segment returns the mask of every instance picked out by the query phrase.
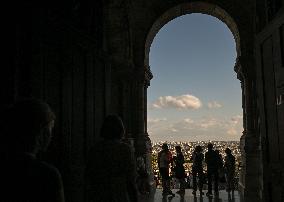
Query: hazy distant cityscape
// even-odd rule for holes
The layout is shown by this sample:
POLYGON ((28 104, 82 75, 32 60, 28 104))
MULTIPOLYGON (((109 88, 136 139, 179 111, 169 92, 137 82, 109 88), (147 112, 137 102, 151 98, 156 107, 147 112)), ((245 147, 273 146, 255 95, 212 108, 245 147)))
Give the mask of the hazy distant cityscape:
MULTIPOLYGON (((195 146, 199 145, 203 147, 203 152, 204 154, 207 150, 207 145, 209 141, 198 141, 194 142, 167 142, 169 149, 174 157, 176 154, 175 150, 175 146, 180 145, 185 158, 185 164, 184 164, 187 175, 191 170, 192 163, 190 160, 192 154, 194 150, 195 146)), ((236 160, 236 174, 238 177, 239 173, 239 170, 241 166, 241 155, 239 145, 240 141, 210 141, 214 146, 214 149, 220 150, 219 151, 223 158, 224 160, 225 154, 225 150, 226 148, 230 148, 232 150, 232 154, 235 156, 236 160)), ((162 144, 166 141, 162 141, 158 142, 153 142, 152 147, 153 147, 152 156, 152 164, 154 172, 158 172, 157 156, 159 151, 161 151, 161 148, 162 144)), ((204 169, 206 172, 206 165, 204 162, 204 169)))

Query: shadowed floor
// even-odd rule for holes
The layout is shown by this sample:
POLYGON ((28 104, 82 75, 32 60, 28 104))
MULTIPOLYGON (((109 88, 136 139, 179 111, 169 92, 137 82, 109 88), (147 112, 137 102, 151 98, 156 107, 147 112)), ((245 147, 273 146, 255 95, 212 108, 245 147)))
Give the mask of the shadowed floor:
MULTIPOLYGON (((242 202, 241 198, 238 192, 239 191, 235 191, 233 196, 228 194, 225 190, 221 190, 219 193, 219 197, 215 197, 215 196, 208 198, 208 197, 204 195, 201 198, 198 190, 196 196, 192 195, 192 189, 186 189, 185 194, 183 195, 176 194, 176 191, 178 191, 178 189, 172 189, 173 193, 175 193, 175 197, 168 196, 164 197, 162 195, 162 189, 156 189, 156 192, 154 198, 153 196, 154 200, 154 202, 242 202)), ((140 201, 146 202, 151 201, 153 200, 144 200, 146 199, 140 201)), ((204 192, 205 194, 207 190, 204 190, 204 192)))

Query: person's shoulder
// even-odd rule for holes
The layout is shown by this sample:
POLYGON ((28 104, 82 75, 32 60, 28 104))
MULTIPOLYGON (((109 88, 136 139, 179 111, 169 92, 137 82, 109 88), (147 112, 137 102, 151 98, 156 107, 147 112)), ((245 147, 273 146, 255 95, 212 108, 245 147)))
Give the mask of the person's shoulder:
POLYGON ((104 140, 99 140, 95 142, 91 147, 88 152, 92 155, 92 156, 97 154, 101 152, 103 149, 104 151, 104 148, 106 144, 104 140))
POLYGON ((61 178, 61 175, 58 169, 54 166, 46 162, 42 161, 38 161, 38 168, 44 173, 48 176, 51 177, 61 178))
POLYGON ((37 180, 35 181, 41 181, 41 182, 51 186, 56 186, 62 183, 62 178, 60 173, 58 169, 52 165, 44 161, 42 161, 37 159, 33 159, 29 161, 31 162, 27 162, 27 171, 29 172, 25 173, 30 177, 31 181, 37 180))
POLYGON ((124 142, 120 141, 116 141, 115 143, 117 148, 118 147, 120 151, 131 152, 133 152, 133 148, 128 144, 124 142))
POLYGON ((120 147, 127 148, 131 148, 131 146, 127 143, 123 141, 117 140, 116 140, 112 142, 114 143, 112 144, 119 146, 120 147))

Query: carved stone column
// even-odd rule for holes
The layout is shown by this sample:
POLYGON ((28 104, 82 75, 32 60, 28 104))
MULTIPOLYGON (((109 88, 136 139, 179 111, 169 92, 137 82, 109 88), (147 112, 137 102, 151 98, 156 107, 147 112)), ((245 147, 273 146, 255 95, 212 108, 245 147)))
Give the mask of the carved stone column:
POLYGON ((239 184, 240 190, 244 195, 245 181, 246 165, 246 161, 245 144, 246 133, 245 126, 246 120, 245 103, 244 99, 245 101, 244 86, 242 78, 241 80, 242 98, 243 117, 243 125, 244 129, 243 134, 240 139, 240 144, 241 160, 242 164, 241 165, 241 169, 239 179, 239 184))
POLYGON ((146 140, 145 121, 145 103, 144 105, 145 99, 145 87, 144 89, 145 84, 144 80, 140 80, 135 83, 135 91, 136 96, 134 97, 136 106, 135 118, 136 122, 136 128, 135 143, 136 153, 137 155, 141 155, 145 154, 146 150, 146 140))
POLYGON ((148 181, 150 189, 150 195, 143 197, 147 197, 147 201, 154 201, 153 195, 154 197, 155 188, 154 177, 151 163, 152 155, 152 148, 151 141, 148 135, 147 130, 147 88, 149 85, 152 75, 149 68, 144 68, 143 71, 139 75, 139 77, 135 83, 135 97, 134 97, 136 105, 136 109, 135 116, 136 124, 135 147, 136 155, 138 167, 142 166, 148 174, 148 181))
POLYGON ((243 125, 244 131, 241 133, 243 133, 240 139, 240 143, 241 161, 241 167, 239 179, 239 190, 241 191, 242 195, 244 194, 245 184, 246 163, 246 161, 245 144, 246 132, 246 120, 245 101, 244 82, 244 76, 242 70, 241 61, 240 63, 240 58, 239 56, 236 60, 235 66, 234 69, 237 74, 237 78, 239 79, 241 83, 242 95, 242 100, 243 118, 243 125))
POLYGON ((246 160, 245 165, 246 170, 245 171, 245 184, 244 195, 245 201, 261 201, 261 192, 260 188, 261 182, 261 157, 260 138, 257 132, 256 124, 257 120, 256 113, 256 101, 253 92, 255 92, 253 86, 253 81, 247 80, 246 78, 245 83, 245 114, 246 118, 245 129, 245 148, 244 146, 246 160))
POLYGON ((151 143, 148 134, 146 130, 147 126, 147 89, 149 85, 152 75, 149 69, 150 68, 145 68, 141 73, 139 76, 138 80, 135 84, 135 88, 136 96, 134 99, 136 100, 136 111, 135 116, 136 116, 135 120, 137 121, 137 126, 135 139, 136 145, 136 151, 138 155, 147 153, 151 152, 151 143))
POLYGON ((132 111, 131 103, 131 99, 132 95, 131 96, 132 83, 130 83, 128 79, 123 79, 123 81, 121 83, 121 91, 122 98, 121 96, 122 102, 121 100, 122 106, 122 112, 121 113, 124 120, 124 123, 126 132, 125 137, 126 135, 126 140, 133 148, 134 149, 133 127, 132 126, 132 115, 131 111, 132 111))
POLYGON ((133 74, 131 65, 129 65, 128 61, 122 61, 121 64, 112 62, 117 67, 112 69, 111 78, 114 84, 112 84, 111 93, 106 93, 106 99, 109 99, 111 104, 109 108, 108 113, 116 113, 120 115, 123 121, 125 129, 125 141, 134 148, 134 136, 136 136, 135 128, 137 130, 134 124, 135 120, 134 118, 135 112, 135 106, 136 100, 133 99, 135 96, 133 92, 135 92, 134 88, 135 84, 135 79, 132 80, 133 74))
POLYGON ((240 179, 240 189, 244 197, 245 201, 261 201, 261 178, 261 151, 260 136, 257 132, 257 115, 256 94, 255 83, 254 78, 252 73, 248 71, 253 64, 248 58, 244 59, 239 57, 236 64, 235 70, 238 74, 238 78, 241 80, 242 88, 242 95, 243 117, 243 123, 244 129, 243 134, 241 138, 241 142, 242 162, 242 169, 240 179))
POLYGON ((144 78, 145 78, 144 87, 144 128, 146 144, 146 151, 147 157, 146 162, 147 162, 146 166, 148 171, 149 174, 150 172, 149 180, 152 185, 154 185, 154 176, 152 166, 152 146, 151 141, 148 134, 147 129, 147 88, 149 87, 150 83, 150 81, 153 77, 149 67, 145 67, 144 78))

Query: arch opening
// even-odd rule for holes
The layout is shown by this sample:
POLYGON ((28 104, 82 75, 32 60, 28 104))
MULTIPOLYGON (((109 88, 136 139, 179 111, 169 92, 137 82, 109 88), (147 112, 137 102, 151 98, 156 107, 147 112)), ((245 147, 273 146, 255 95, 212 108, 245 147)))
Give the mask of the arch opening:
MULTIPOLYGON (((240 47, 240 38, 237 26, 233 19, 224 10, 217 6, 206 3, 200 2, 194 2, 192 3, 179 5, 169 10, 165 13, 157 20, 155 22, 151 28, 148 34, 145 45, 145 52, 144 63, 145 67, 150 69, 150 63, 149 59, 150 49, 152 43, 156 35, 164 25, 165 25, 172 20, 181 16, 188 14, 198 13, 205 14, 215 17, 222 21, 229 29, 233 35, 235 41, 236 49, 236 62, 237 64, 238 58, 241 54, 240 47)), ((234 68, 234 65, 231 66, 234 68)))
POLYGON ((218 6, 209 3, 201 2, 189 2, 191 3, 186 3, 178 5, 168 10, 155 21, 149 31, 145 41, 144 64, 146 68, 149 68, 149 58, 150 48, 153 41, 156 35, 163 26, 172 20, 183 15, 194 13, 198 13, 210 15, 217 18, 226 24, 232 33, 234 37, 236 44, 236 49, 237 55, 236 60, 241 56, 240 37, 239 31, 237 25, 232 17, 223 9, 218 6))

